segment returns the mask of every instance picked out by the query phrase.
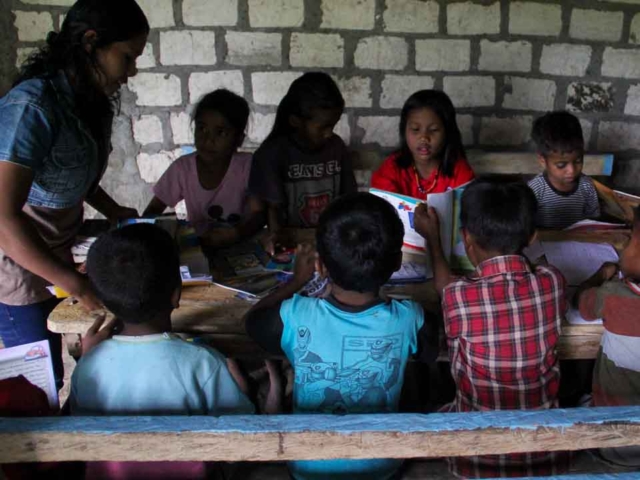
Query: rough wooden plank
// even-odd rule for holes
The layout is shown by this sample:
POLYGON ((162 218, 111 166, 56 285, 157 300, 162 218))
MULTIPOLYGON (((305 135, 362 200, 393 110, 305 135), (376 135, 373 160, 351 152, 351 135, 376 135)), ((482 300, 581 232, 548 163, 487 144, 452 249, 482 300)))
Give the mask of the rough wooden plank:
POLYGON ((144 461, 177 460, 279 461, 297 459, 364 458, 403 458, 457 456, 535 451, 578 450, 599 447, 614 447, 640 445, 640 407, 620 407, 541 411, 510 411, 454 414, 386 414, 334 416, 327 415, 193 417, 56 417, 12 419, 0 419, 0 462, 97 460, 144 461))
POLYGON ((565 360, 596 359, 599 348, 600 348, 601 334, 577 335, 564 336, 560 336, 557 346, 558 355, 560 359, 565 360))
POLYGON ((611 245, 619 252, 623 249, 629 241, 631 232, 630 229, 614 229, 610 230, 589 231, 561 230, 538 230, 538 240, 550 242, 573 241, 588 243, 606 243, 611 245))
MULTIPOLYGON (((513 152, 484 152, 476 150, 470 150, 467 155, 469 162, 477 175, 488 174, 536 174, 541 173, 542 169, 538 162, 536 153, 530 152, 523 153, 513 152)), ((603 176, 609 176, 612 174, 613 162, 613 155, 609 154, 588 154, 584 156, 584 166, 583 171, 586 175, 603 176)))

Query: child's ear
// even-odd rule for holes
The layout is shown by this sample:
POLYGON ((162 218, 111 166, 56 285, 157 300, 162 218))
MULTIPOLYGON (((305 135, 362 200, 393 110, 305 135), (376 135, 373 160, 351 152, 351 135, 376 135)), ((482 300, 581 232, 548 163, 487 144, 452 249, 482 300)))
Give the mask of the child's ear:
POLYGON ((81 42, 84 49, 87 53, 91 53, 94 49, 97 41, 97 32, 94 30, 87 30, 83 35, 81 42))
POLYGON ((315 264, 315 268, 316 272, 320 275, 321 278, 325 278, 328 276, 328 272, 324 264, 320 259, 319 257, 316 257, 315 264))
POLYGON ((546 159, 541 154, 537 154, 537 159, 540 166, 544 169, 546 169, 546 159))
POLYGON ((477 264, 476 259, 475 242, 472 235, 464 228, 461 229, 461 234, 466 254, 469 259, 474 266, 477 264))

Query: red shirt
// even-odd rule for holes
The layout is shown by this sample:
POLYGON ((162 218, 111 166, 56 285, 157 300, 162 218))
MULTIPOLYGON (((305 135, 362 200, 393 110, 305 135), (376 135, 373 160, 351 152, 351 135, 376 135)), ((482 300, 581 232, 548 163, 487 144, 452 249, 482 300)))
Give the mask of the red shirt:
MULTIPOLYGON (((489 259, 478 265, 474 273, 451 283, 444 289, 442 305, 452 373, 458 391, 451 410, 461 412, 471 411, 541 409, 556 407, 560 375, 556 348, 566 307, 564 294, 565 281, 561 273, 553 267, 538 266, 533 272, 524 256, 507 255, 489 259)), ((556 455, 552 452, 460 458, 450 459, 452 470, 459 475, 492 477, 554 473, 556 455)))
MULTIPOLYGON (((400 154, 396 152, 387 157, 382 164, 373 174, 371 180, 371 186, 378 189, 401 194, 420 199, 425 199, 426 195, 419 190, 414 169, 411 165, 405 168, 398 166, 397 161, 400 154)), ((446 177, 436 168, 427 179, 418 178, 424 191, 431 193, 441 193, 467 183, 475 177, 473 171, 465 158, 461 156, 455 163, 452 177, 446 177)))

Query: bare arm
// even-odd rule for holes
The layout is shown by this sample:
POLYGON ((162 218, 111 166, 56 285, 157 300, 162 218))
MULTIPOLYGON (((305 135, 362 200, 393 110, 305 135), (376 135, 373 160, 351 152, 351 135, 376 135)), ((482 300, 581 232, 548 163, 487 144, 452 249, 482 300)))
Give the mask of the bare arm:
POLYGON ((85 308, 91 310, 100 308, 101 304, 90 289, 88 281, 72 268, 62 263, 50 250, 41 238, 22 210, 28 196, 33 178, 33 172, 28 168, 8 162, 0 162, 0 191, 2 195, 0 199, 0 248, 18 264, 27 270, 57 285, 77 298, 85 308))
MULTIPOLYGON (((211 247, 220 248, 226 247, 253 235, 263 228, 265 221, 265 215, 264 211, 266 207, 263 202, 256 197, 251 196, 248 200, 248 206, 249 214, 236 225, 232 228, 224 229, 217 229, 207 232, 200 237, 203 244, 211 247)), ((145 216, 151 206, 151 202, 145 213, 145 216)))
POLYGON ((111 221, 115 222, 122 219, 137 217, 138 213, 136 209, 121 206, 117 203, 113 199, 102 187, 98 187, 92 195, 86 199, 86 202, 111 221))
POLYGON ((431 207, 421 204, 415 210, 414 224, 417 232, 427 240, 427 249, 431 260, 434 273, 434 281, 437 293, 441 296, 444 287, 450 283, 453 279, 449 265, 446 259, 441 245, 439 220, 436 211, 431 207))
POLYGON ((161 215, 166 210, 167 206, 165 203, 156 196, 154 196, 149 203, 143 213, 143 216, 154 216, 161 215))

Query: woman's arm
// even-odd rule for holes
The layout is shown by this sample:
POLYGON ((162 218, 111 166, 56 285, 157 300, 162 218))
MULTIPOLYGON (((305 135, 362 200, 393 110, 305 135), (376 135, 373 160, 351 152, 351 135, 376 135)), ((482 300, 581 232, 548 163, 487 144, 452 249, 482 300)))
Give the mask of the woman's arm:
POLYGON ((113 199, 102 187, 98 187, 92 195, 86 199, 87 203, 105 216, 109 220, 114 223, 122 219, 138 217, 138 211, 135 209, 121 206, 117 203, 113 199))
POLYGON ((27 200, 33 178, 33 173, 31 169, 9 162, 0 162, 0 191, 2 195, 0 199, 0 247, 8 256, 25 269, 39 276, 60 287, 78 299, 86 309, 91 310, 101 308, 101 304, 90 288, 88 280, 72 268, 64 264, 53 254, 32 225, 22 210, 27 200))
POLYGON ((165 203, 156 196, 154 196, 149 203, 143 213, 143 216, 154 216, 161 215, 166 210, 167 206, 165 203))

